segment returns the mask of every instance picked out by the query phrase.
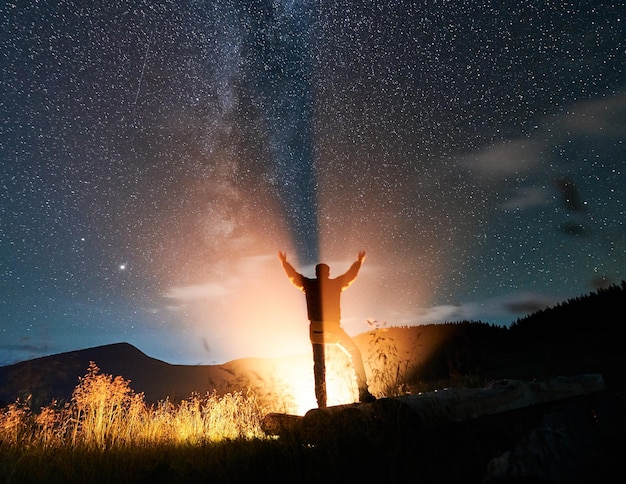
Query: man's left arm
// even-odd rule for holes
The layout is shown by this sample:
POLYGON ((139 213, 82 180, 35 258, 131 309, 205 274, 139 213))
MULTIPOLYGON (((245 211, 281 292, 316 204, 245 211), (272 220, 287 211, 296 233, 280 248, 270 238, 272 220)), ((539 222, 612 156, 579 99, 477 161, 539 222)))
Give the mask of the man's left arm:
POLYGON ((365 259, 365 250, 358 253, 357 259, 351 266, 343 275, 338 278, 341 282, 341 289, 342 291, 346 289, 353 283, 357 276, 362 264, 365 259))

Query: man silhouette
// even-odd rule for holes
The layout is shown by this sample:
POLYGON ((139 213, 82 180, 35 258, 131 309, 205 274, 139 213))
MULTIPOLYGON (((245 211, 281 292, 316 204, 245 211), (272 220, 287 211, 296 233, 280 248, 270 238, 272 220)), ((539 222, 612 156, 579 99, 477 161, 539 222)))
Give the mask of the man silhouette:
POLYGON ((365 251, 359 252, 357 259, 346 273, 333 279, 330 278, 330 267, 325 264, 317 264, 315 268, 316 278, 308 278, 298 273, 288 261, 286 254, 279 251, 278 256, 285 272, 293 285, 304 292, 306 298, 308 318, 310 322, 310 339, 313 347, 315 389, 316 399, 320 408, 325 408, 327 398, 325 376, 325 344, 336 344, 349 358, 356 374, 360 402, 371 402, 375 399, 368 390, 366 374, 361 354, 357 346, 341 326, 340 301, 341 292, 348 288, 354 281, 365 258, 365 251))

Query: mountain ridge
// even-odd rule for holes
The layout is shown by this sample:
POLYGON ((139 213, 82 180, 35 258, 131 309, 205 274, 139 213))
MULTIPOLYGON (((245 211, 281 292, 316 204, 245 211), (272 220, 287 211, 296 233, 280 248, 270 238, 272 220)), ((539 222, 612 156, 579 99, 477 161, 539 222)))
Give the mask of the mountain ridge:
POLYGON ((191 393, 201 391, 203 386, 211 387, 210 383, 225 380, 227 372, 220 365, 200 366, 174 365, 149 356, 134 346, 126 342, 120 342, 41 357, 0 367, 0 404, 5 404, 18 398, 22 400, 35 399, 37 403, 45 404, 52 400, 67 400, 78 383, 81 376, 85 374, 91 362, 95 362, 101 373, 124 377, 136 393, 144 393, 147 402, 154 402, 167 398, 187 398, 191 393))

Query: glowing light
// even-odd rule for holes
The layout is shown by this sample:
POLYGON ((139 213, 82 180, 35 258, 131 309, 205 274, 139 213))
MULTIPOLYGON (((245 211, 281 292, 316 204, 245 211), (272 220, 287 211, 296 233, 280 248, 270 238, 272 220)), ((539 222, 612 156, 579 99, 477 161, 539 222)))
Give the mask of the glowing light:
MULTIPOLYGON (((277 411, 299 415, 303 415, 309 410, 318 406, 316 401, 314 389, 313 362, 312 354, 308 354, 282 362, 276 369, 276 380, 272 388, 266 388, 275 396, 271 406, 275 406, 277 411)), ((354 372, 345 354, 339 349, 333 346, 328 346, 326 356, 327 405, 332 406, 352 403, 357 401, 358 394, 354 372)))
POLYGON ((326 355, 327 360, 326 363, 327 371, 326 378, 327 382, 328 404, 330 406, 351 403, 358 401, 358 394, 355 374, 350 362, 344 353, 338 348, 332 345, 327 348, 326 355))

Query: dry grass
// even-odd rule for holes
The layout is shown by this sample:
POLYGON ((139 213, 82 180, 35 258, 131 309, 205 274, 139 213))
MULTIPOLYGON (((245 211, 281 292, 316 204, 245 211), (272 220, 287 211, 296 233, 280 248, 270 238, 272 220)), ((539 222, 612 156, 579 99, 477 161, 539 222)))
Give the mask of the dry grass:
POLYGON ((69 403, 61 405, 55 402, 41 409, 30 409, 30 402, 17 402, 0 409, 0 483, 38 483, 84 482, 97 483, 142 482, 246 482, 269 479, 273 482, 318 482, 331 469, 334 476, 354 477, 355 468, 363 478, 370 475, 371 469, 357 466, 364 456, 362 446, 340 450, 333 445, 327 448, 305 446, 293 439, 277 439, 266 436, 261 427, 263 415, 278 409, 261 404, 253 393, 234 392, 220 396, 216 394, 196 395, 177 403, 166 400, 154 405, 146 405, 142 394, 137 394, 131 389, 127 380, 100 373, 96 365, 92 364, 75 389, 69 403))
MULTIPOLYGON (((369 482, 406 471, 407 453, 414 455, 413 445, 389 445, 388 438, 362 439, 344 449, 342 438, 323 446, 309 446, 294 438, 271 439, 262 430, 262 419, 268 412, 280 412, 283 400, 276 396, 271 403, 261 400, 252 392, 234 392, 223 394, 194 395, 180 402, 162 401, 155 405, 147 405, 142 394, 135 393, 126 379, 103 374, 93 362, 76 387, 69 402, 62 404, 54 402, 43 408, 31 408, 31 401, 17 402, 0 409, 0 483, 115 482, 246 482, 267 478, 275 482, 320 482, 330 473, 340 480, 359 480, 369 482), (364 456, 381 452, 391 467, 374 472, 364 456)), ((405 373, 405 361, 398 358, 386 358, 378 373, 372 373, 373 385, 390 393, 404 390, 401 379, 405 373)), ((393 349, 394 341, 382 334, 377 334, 371 345, 379 353, 393 349)), ((331 371, 344 370, 343 363, 331 371)), ((347 377, 344 386, 354 383, 347 377)))
POLYGON ((15 402, 0 411, 0 446, 26 448, 66 448, 105 449, 187 443, 218 442, 227 439, 250 439, 264 436, 260 424, 264 412, 253 394, 231 393, 221 396, 216 394, 192 395, 189 399, 176 404, 169 401, 164 401, 155 406, 147 406, 142 394, 135 394, 125 379, 99 373, 98 367, 93 362, 74 391, 70 402, 62 407, 55 402, 37 412, 32 411, 27 402, 15 402))
MULTIPOLYGON (((330 480, 341 482, 424 482, 448 484, 454 482, 481 482, 489 460, 507 449, 515 436, 504 426, 471 421, 456 427, 416 429, 402 422, 390 432, 362 433, 360 428, 353 432, 329 432, 321 441, 311 444, 295 435, 277 439, 266 437, 261 428, 261 420, 271 409, 260 404, 254 394, 235 392, 220 396, 216 394, 196 395, 177 403, 163 401, 156 405, 146 405, 142 394, 135 394, 125 379, 102 374, 93 363, 76 388, 70 401, 63 405, 54 403, 33 412, 27 402, 17 402, 0 409, 0 483, 51 483, 84 482, 94 483, 153 482, 181 483, 194 482, 229 483, 238 482, 317 483, 330 480)), ((387 359, 372 351, 381 362, 372 382, 391 394, 405 391, 406 360, 394 353, 394 341, 383 331, 372 337, 373 350, 386 349, 387 359)), ((619 441, 606 443, 612 458, 607 469, 616 471, 623 446, 622 434, 619 441)), ((615 474, 602 470, 601 476, 615 474)), ((609 482, 600 478, 593 482, 609 482)))
MULTIPOLYGON (((195 394, 180 402, 162 401, 155 405, 147 405, 142 394, 133 392, 129 380, 101 373, 93 361, 74 390, 70 402, 60 405, 56 402, 39 409, 32 409, 29 401, 13 403, 0 410, 0 450, 49 449, 76 449, 92 451, 175 445, 206 444, 237 440, 267 439, 261 427, 263 416, 270 412, 281 412, 281 398, 260 400, 255 393, 237 391, 220 395, 214 392, 203 395, 195 394)), ((370 344, 376 358, 385 360, 368 363, 372 369, 372 385, 379 389, 379 396, 401 393, 404 389, 402 383, 408 363, 397 356, 393 340, 386 337, 382 331, 376 331, 370 344)), ((332 357, 328 371, 334 375, 352 374, 351 368, 334 367, 332 357)), ((340 383, 348 388, 354 386, 353 378, 340 383)))

